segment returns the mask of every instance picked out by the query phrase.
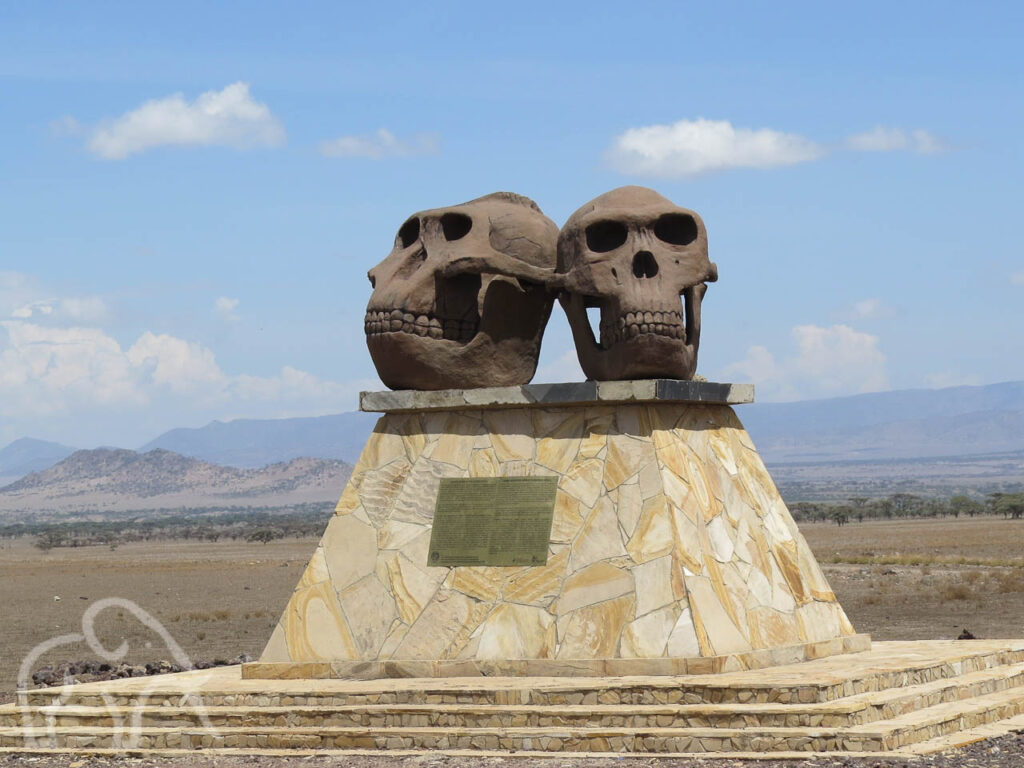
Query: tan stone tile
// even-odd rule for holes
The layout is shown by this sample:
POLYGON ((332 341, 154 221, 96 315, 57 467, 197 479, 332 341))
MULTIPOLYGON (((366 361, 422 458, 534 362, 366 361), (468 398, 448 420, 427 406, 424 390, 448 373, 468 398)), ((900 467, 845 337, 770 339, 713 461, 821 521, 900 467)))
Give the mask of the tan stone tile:
MULTIPOLYGON (((669 656, 681 658, 687 658, 700 656, 702 652, 701 644, 699 643, 691 609, 687 607, 678 616, 668 638, 666 651, 669 656)), ((710 652, 710 646, 706 644, 704 648, 710 652)))
POLYGON ((480 604, 457 592, 445 592, 443 600, 433 599, 423 610, 403 638, 392 657, 398 659, 438 659, 447 658, 450 650, 457 654, 484 615, 478 611, 474 611, 474 607, 480 604), (465 638, 460 645, 457 641, 463 634, 465 638))
POLYGON ((387 518, 398 495, 409 473, 411 466, 404 455, 382 467, 364 473, 360 478, 358 493, 360 503, 375 526, 381 525, 387 518))
POLYGON ((421 419, 419 414, 413 413, 404 415, 396 430, 402 438, 407 460, 413 464, 423 453, 427 444, 427 439, 424 433, 421 419))
POLYGON ((491 442, 499 461, 531 460, 535 458, 535 442, 532 436, 533 432, 532 418, 529 409, 503 409, 483 411, 484 428, 489 432, 491 442))
POLYGON ((500 464, 492 447, 485 448, 477 448, 473 451, 469 462, 468 471, 469 477, 496 477, 500 475, 500 464))
POLYGON ((395 652, 401 643, 409 629, 409 626, 399 620, 395 620, 392 624, 381 647, 378 652, 378 658, 383 659, 388 659, 393 658, 395 652))
POLYGON ((697 523, 678 508, 673 505, 671 509, 672 514, 671 518, 674 540, 674 554, 679 563, 692 573, 699 574, 704 571, 704 558, 701 546, 701 535, 697 523))
POLYGON ((545 566, 526 568, 508 577, 503 592, 503 599, 508 602, 530 605, 547 606, 558 595, 566 573, 570 552, 569 548, 565 547, 550 555, 545 566))
POLYGON ((495 567, 461 567, 452 569, 450 580, 452 588, 464 594, 482 601, 489 602, 496 602, 501 594, 502 586, 507 577, 507 569, 495 567))
POLYGON ((276 625, 269 640, 260 657, 260 662, 266 663, 283 662, 292 661, 287 645, 285 628, 280 620, 276 625))
POLYGON ((642 563, 670 553, 675 545, 673 533, 673 512, 665 495, 656 495, 643 502, 641 515, 635 531, 625 547, 635 563, 642 563))
POLYGON ((604 407, 586 409, 583 436, 579 451, 579 460, 583 461, 597 457, 606 447, 608 434, 612 430, 614 423, 614 408, 604 407))
POLYGON ((618 434, 644 438, 650 437, 652 431, 651 416, 651 409, 645 406, 620 405, 615 408, 615 426, 618 434))
POLYGON ((783 576, 789 588, 790 593, 798 604, 806 603, 812 599, 804 582, 802 574, 799 567, 797 550, 795 542, 791 540, 778 543, 771 548, 783 576))
POLYGON ((609 495, 612 499, 618 516, 620 526, 627 537, 632 537, 641 514, 644 500, 641 493, 639 483, 632 481, 621 485, 609 495))
POLYGON ((422 458, 410 469, 394 501, 391 513, 391 518, 408 522, 432 524, 440 480, 443 477, 464 477, 467 471, 446 463, 429 461, 422 458))
POLYGON ((641 617, 627 624, 622 634, 619 650, 619 655, 623 657, 633 657, 648 658, 664 656, 669 638, 674 628, 680 612, 676 605, 670 605, 641 617))
POLYGON ((514 604, 502 604, 495 607, 483 622, 476 657, 482 659, 528 659, 553 657, 555 650, 555 632, 554 619, 543 608, 514 604))
POLYGON ((626 555, 626 551, 623 544, 616 514, 610 499, 603 495, 587 516, 582 530, 571 546, 570 567, 571 571, 576 571, 600 560, 626 555))
POLYGON ((376 563, 377 555, 377 537, 374 528, 350 516, 334 516, 329 522, 321 542, 332 585, 337 589, 343 589, 373 571, 376 563))
POLYGON ((310 586, 320 582, 329 581, 330 577, 327 566, 322 543, 315 550, 302 575, 296 588, 299 589, 310 586))
POLYGON ((710 651, 703 651, 703 655, 719 655, 750 651, 752 647, 748 639, 744 637, 730 616, 709 578, 695 576, 686 578, 697 636, 700 642, 702 633, 706 636, 710 651))
POLYGON ((634 579, 629 571, 614 567, 606 562, 598 562, 576 572, 565 581, 559 597, 554 606, 555 614, 563 615, 585 606, 604 601, 627 594, 632 594, 634 590, 634 579))
POLYGON ((399 520, 389 519, 383 523, 377 532, 377 547, 382 550, 397 550, 431 529, 426 524, 404 522, 399 520))
POLYGON ((559 483, 559 488, 580 501, 587 507, 592 507, 602 492, 602 478, 604 471, 604 462, 600 459, 594 458, 584 459, 581 452, 580 456, 562 477, 559 483))
POLYGON ((559 490, 556 495, 551 534, 551 542, 558 543, 570 543, 576 536, 582 527, 584 521, 580 511, 580 502, 563 490, 559 490))
POLYGON ((584 417, 581 409, 574 409, 567 412, 535 411, 533 415, 537 438, 537 462, 560 474, 566 472, 577 456, 583 436, 584 417))
POLYGON ((400 617, 407 625, 415 622, 422 611, 437 591, 439 584, 438 578, 401 555, 397 555, 385 560, 390 590, 395 599, 400 617))
POLYGON ((650 612, 661 608, 674 602, 678 599, 673 590, 672 579, 673 561, 670 555, 654 559, 637 566, 632 569, 636 586, 637 606, 636 610, 637 616, 643 616, 650 612))
POLYGON ((355 471, 347 484, 339 500, 335 507, 335 514, 340 515, 344 515, 351 514, 356 508, 361 507, 361 503, 358 492, 358 480, 363 476, 363 472, 356 476, 355 471))
POLYGON ((341 659, 354 659, 359 657, 357 649, 333 588, 329 583, 322 583, 294 592, 283 618, 284 630, 291 660, 299 661, 311 661, 341 659))
POLYGON ((654 495, 662 492, 662 481, 660 468, 656 462, 651 462, 643 467, 638 474, 638 483, 640 492, 643 499, 647 499, 654 495))
POLYGON ((376 575, 372 573, 338 594, 354 641, 362 658, 374 658, 397 617, 397 607, 393 597, 376 575))
POLYGON ((738 471, 734 455, 732 442, 729 438, 727 430, 720 428, 709 430, 707 435, 710 449, 714 452, 720 466, 730 475, 735 476, 738 471))
POLYGON ((469 417, 456 413, 452 413, 447 417, 443 430, 429 452, 429 456, 432 461, 443 462, 461 468, 467 468, 477 435, 481 428, 479 419, 469 417))
POLYGON ((635 601, 632 595, 625 595, 616 599, 585 607, 566 615, 566 624, 564 634, 560 633, 560 642, 556 658, 567 659, 596 659, 613 657, 617 649, 621 633, 625 625, 633 619, 635 601))
POLYGON ((649 442, 622 435, 610 435, 608 439, 603 484, 608 491, 612 490, 628 479, 639 473, 647 464, 654 462, 655 454, 649 442))
POLYGON ((379 468, 401 456, 405 456, 405 449, 400 430, 401 417, 386 415, 379 419, 364 448, 356 468, 370 470, 379 468))

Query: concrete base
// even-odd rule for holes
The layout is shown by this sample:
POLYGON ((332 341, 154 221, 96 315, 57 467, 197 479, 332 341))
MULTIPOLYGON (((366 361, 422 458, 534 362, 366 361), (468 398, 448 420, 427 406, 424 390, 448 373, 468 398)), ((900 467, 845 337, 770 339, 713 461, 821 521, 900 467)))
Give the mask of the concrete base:
POLYGON ((27 691, 16 704, 0 707, 0 752, 38 753, 55 752, 150 755, 187 753, 289 755, 440 752, 468 756, 500 755, 570 757, 631 753, 732 758, 838 756, 904 757, 944 750, 1024 726, 1024 641, 976 641, 876 642, 870 651, 757 670, 695 676, 568 678, 419 678, 375 681, 242 679, 238 667, 27 691))

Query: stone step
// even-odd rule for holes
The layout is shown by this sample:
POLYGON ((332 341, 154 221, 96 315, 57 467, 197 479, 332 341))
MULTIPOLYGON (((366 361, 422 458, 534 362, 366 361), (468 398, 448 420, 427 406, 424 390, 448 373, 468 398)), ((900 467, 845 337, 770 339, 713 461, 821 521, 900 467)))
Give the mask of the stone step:
POLYGON ((1015 688, 995 693, 918 710, 889 719, 845 728, 775 727, 724 728, 692 727, 503 727, 469 728, 294 726, 146 727, 117 731, 111 728, 63 726, 0 729, 0 747, 114 748, 133 749, 216 749, 220 748, 462 750, 685 753, 690 752, 816 752, 839 751, 871 752, 897 749, 1024 714, 1024 692, 1015 688))
POLYGON ((1002 648, 972 650, 972 642, 939 644, 947 652, 938 654, 890 653, 881 658, 868 652, 772 668, 759 675, 743 672, 677 677, 563 678, 450 678, 442 680, 415 678, 367 681, 321 680, 234 680, 217 687, 218 676, 238 675, 238 668, 221 668, 213 677, 196 672, 27 691, 20 697, 32 707, 56 703, 86 706, 133 705, 144 691, 147 702, 156 706, 182 704, 193 690, 199 691, 206 706, 328 706, 366 704, 589 705, 596 704, 623 705, 751 703, 804 704, 837 700, 854 695, 953 678, 959 675, 1024 662, 1024 643, 1016 641, 1002 648), (189 681, 213 679, 214 683, 190 686, 189 681))
POLYGON ((845 740, 842 745, 843 749, 859 750, 862 745, 876 744, 881 736, 884 749, 891 750, 946 736, 950 736, 987 725, 1016 718, 1024 713, 1024 692, 1018 689, 1010 689, 956 702, 951 702, 904 714, 898 717, 852 727, 845 730, 845 740))
POLYGON ((12 705, 0 708, 0 726, 44 725, 112 728, 126 722, 145 727, 197 727, 205 723, 233 727, 247 726, 430 727, 635 727, 842 727, 871 722, 930 707, 1024 685, 1024 663, 971 673, 914 686, 856 695, 832 702, 811 704, 583 705, 460 705, 436 704, 238 707, 172 706, 87 707, 72 705, 54 705, 25 710, 12 705))

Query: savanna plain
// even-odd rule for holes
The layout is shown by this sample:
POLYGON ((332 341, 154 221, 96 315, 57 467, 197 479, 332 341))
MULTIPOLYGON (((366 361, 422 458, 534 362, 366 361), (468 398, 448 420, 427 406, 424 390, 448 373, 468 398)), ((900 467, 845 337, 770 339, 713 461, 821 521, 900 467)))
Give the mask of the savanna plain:
MULTIPOLYGON (((0 612, 0 700, 10 700, 22 662, 41 642, 83 631, 82 620, 89 607, 108 597, 129 600, 156 619, 190 659, 209 661, 258 656, 316 544, 316 538, 290 538, 261 543, 237 541, 164 541, 127 543, 113 550, 102 545, 41 551, 29 537, 0 543, 0 612)), ((856 629, 878 640, 954 639, 965 629, 978 638, 1024 638, 1024 521, 982 515, 968 519, 871 520, 842 525, 808 521, 799 525, 856 629)), ((126 606, 112 605, 96 613, 95 636, 108 650, 128 642, 127 663, 175 661, 174 650, 126 606)), ((40 656, 32 667, 97 658, 84 641, 65 642, 40 656)), ((448 764, 440 755, 427 760, 431 765, 448 764)), ((975 765, 1002 765, 985 759, 975 765)))

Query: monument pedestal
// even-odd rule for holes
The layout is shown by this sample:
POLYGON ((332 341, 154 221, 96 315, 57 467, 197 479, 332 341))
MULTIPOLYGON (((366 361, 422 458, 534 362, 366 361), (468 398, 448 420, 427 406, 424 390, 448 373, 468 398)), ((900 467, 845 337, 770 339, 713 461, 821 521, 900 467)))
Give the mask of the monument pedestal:
POLYGON ((242 668, 246 678, 676 675, 751 669, 869 649, 869 637, 855 633, 730 404, 752 401, 752 387, 664 380, 531 386, 462 391, 365 393, 362 409, 383 411, 318 547, 259 661, 242 668), (547 477, 557 483, 546 563, 527 566, 437 566, 430 562, 431 531, 441 479, 547 477))

